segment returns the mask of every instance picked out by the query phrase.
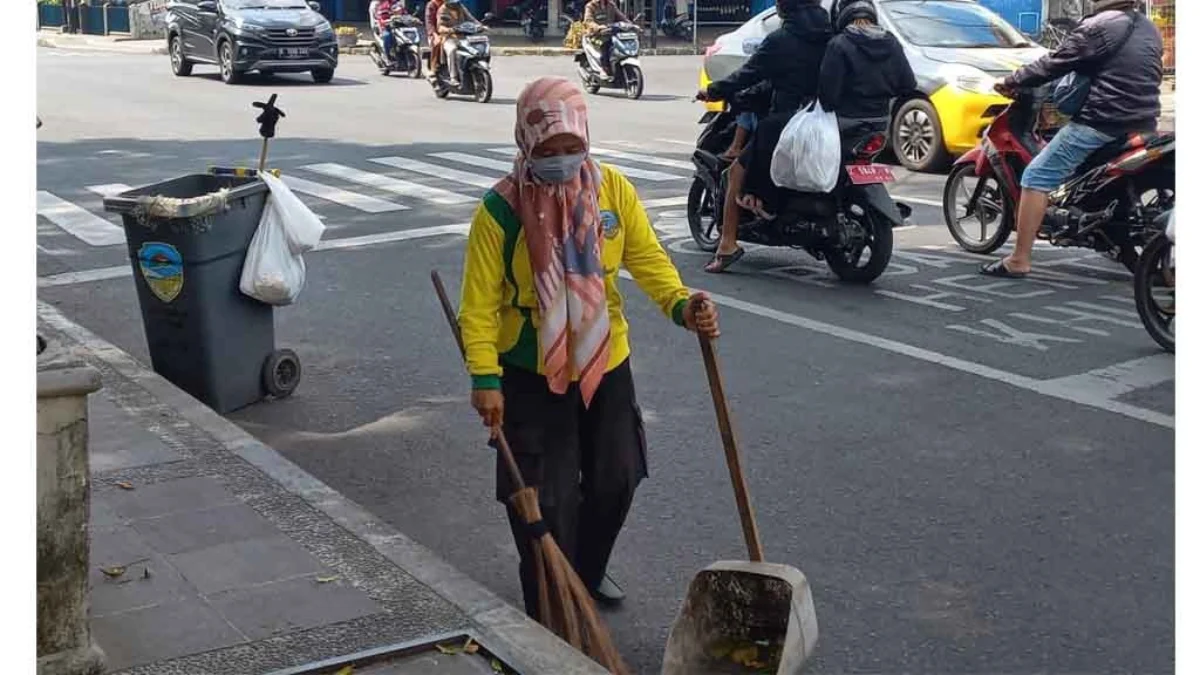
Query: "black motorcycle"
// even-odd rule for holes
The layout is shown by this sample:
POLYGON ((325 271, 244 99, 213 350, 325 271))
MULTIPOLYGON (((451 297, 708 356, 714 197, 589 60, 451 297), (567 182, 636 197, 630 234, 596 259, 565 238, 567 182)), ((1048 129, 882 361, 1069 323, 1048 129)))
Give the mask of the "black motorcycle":
POLYGON ((544 40, 548 9, 544 0, 526 0, 519 5, 519 20, 524 34, 530 42, 539 43, 544 40))
MULTIPOLYGON (((886 145, 886 129, 872 133, 855 135, 853 139, 842 138, 846 159, 837 184, 830 193, 805 193, 781 189, 778 212, 772 221, 758 218, 743 210, 738 230, 738 240, 766 246, 802 249, 818 260, 823 260, 840 280, 855 283, 870 284, 886 270, 892 254, 893 228, 902 225, 911 212, 911 208, 892 199, 884 184, 894 181, 890 167, 872 163, 886 145)), ((715 252, 719 244, 730 161, 720 156, 732 141, 737 114, 744 107, 736 97, 733 105, 727 104, 722 112, 707 111, 699 122, 705 125, 693 156, 696 172, 688 197, 687 210, 689 226, 694 242, 704 252, 715 252)))
POLYGON ((414 16, 405 14, 393 14, 388 22, 393 41, 391 53, 384 53, 382 36, 372 21, 373 42, 370 53, 371 58, 381 73, 386 76, 393 72, 402 72, 415 79, 422 76, 423 60, 421 54, 421 39, 420 32, 421 20, 414 16))
POLYGON ((1134 270, 1134 284, 1136 308, 1144 326, 1152 338, 1166 351, 1175 353, 1175 287, 1176 283, 1175 256, 1174 208, 1157 218, 1152 229, 1154 233, 1142 253, 1134 270))
POLYGON ((663 16, 659 23, 659 27, 665 36, 681 40, 691 40, 693 36, 693 24, 689 13, 678 13, 673 2, 669 2, 664 5, 663 16))
MULTIPOLYGON (((459 82, 455 85, 451 83, 446 58, 447 54, 443 48, 443 57, 431 81, 435 94, 439 98, 447 98, 451 93, 473 97, 478 103, 486 103, 490 101, 493 93, 493 82, 490 70, 490 41, 485 32, 487 28, 481 23, 465 22, 453 28, 453 35, 457 42, 454 57, 457 61, 457 71, 459 75, 459 82)), ((483 20, 488 21, 493 16, 489 13, 483 20)))

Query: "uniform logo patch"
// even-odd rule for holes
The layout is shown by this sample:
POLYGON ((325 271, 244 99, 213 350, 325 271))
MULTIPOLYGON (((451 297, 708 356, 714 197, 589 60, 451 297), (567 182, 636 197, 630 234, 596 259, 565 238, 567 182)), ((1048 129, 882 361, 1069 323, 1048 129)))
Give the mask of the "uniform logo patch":
POLYGON ((138 252, 138 262, 141 273, 152 293, 164 302, 169 303, 178 297, 182 290, 184 281, 181 255, 175 247, 168 244, 157 242, 147 242, 141 246, 138 252))
POLYGON ((619 234, 621 226, 618 216, 612 211, 605 210, 600 213, 604 235, 606 239, 613 239, 619 234))

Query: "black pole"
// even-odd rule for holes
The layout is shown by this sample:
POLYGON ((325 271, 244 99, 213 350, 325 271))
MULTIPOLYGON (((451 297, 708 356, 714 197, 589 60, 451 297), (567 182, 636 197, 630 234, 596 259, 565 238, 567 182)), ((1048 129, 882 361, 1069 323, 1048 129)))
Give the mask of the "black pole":
POLYGON ((651 26, 650 39, 650 43, 651 49, 657 49, 657 14, 658 0, 649 0, 651 5, 650 10, 650 22, 651 26))

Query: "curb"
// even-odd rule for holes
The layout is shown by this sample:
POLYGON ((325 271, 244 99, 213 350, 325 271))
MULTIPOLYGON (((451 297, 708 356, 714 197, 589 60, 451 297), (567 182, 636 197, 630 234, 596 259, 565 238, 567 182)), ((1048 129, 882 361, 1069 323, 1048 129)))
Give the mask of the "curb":
POLYGON ((135 360, 132 356, 67 318, 53 306, 38 300, 37 319, 67 336, 95 359, 103 362, 213 438, 228 452, 244 460, 316 509, 464 613, 478 629, 481 643, 526 675, 607 675, 607 671, 499 597, 434 554, 305 471, 286 458, 135 360))

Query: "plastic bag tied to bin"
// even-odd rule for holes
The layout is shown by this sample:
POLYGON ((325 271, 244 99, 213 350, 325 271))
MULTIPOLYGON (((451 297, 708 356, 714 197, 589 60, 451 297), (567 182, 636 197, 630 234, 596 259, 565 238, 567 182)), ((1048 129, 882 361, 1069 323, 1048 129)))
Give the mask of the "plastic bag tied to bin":
POLYGON ((261 302, 277 306, 293 304, 304 287, 306 272, 302 254, 316 247, 324 231, 324 225, 316 215, 296 197, 283 181, 265 171, 258 175, 268 186, 270 194, 260 222, 248 249, 239 285, 240 292, 261 302))

